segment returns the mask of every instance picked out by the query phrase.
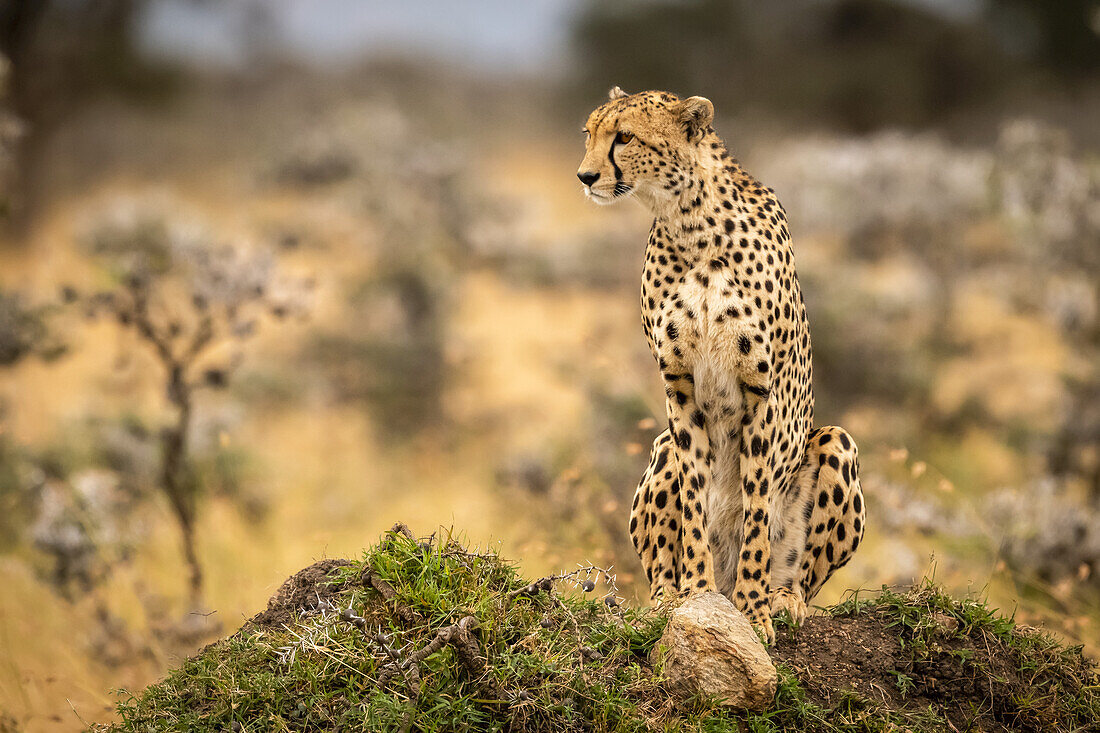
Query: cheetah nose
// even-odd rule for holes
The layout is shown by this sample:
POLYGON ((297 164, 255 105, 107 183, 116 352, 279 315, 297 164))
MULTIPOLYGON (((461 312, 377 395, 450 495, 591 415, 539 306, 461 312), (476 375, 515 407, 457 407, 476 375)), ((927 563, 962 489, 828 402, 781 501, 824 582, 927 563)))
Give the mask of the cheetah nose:
POLYGON ((590 186, 598 180, 600 176, 599 172, 588 171, 584 172, 578 172, 578 177, 583 184, 590 186))

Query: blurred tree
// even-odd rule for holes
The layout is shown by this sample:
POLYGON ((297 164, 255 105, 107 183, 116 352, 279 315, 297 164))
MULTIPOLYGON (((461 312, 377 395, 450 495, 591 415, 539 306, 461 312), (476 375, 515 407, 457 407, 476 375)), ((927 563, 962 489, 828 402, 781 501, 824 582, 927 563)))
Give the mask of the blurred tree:
POLYGON ((984 28, 976 24, 952 21, 927 9, 888 0, 841 0, 837 2, 786 0, 774 3, 756 3, 745 0, 687 0, 683 2, 591 3, 577 16, 574 31, 579 83, 589 99, 593 89, 618 84, 630 91, 663 87, 682 94, 705 94, 730 110, 764 109, 860 131, 888 124, 923 124, 978 99, 985 101, 1012 72, 1005 56, 984 28))
POLYGON ((16 160, 23 200, 14 202, 16 211, 29 215, 41 183, 36 176, 36 163, 43 144, 57 126, 91 98, 106 91, 122 92, 132 98, 159 98, 172 91, 174 77, 164 65, 154 64, 139 54, 136 46, 135 27, 146 0, 0 0, 0 50, 10 62, 10 101, 15 114, 27 124, 27 132, 18 146, 16 160))
POLYGON ((201 607, 204 574, 196 551, 195 531, 199 500, 204 490, 193 466, 190 445, 196 394, 203 389, 225 389, 240 358, 239 347, 256 332, 265 313, 278 320, 305 313, 308 282, 283 277, 270 255, 253 253, 203 236, 194 236, 188 227, 172 227, 163 218, 141 211, 121 222, 104 225, 92 233, 89 243, 91 253, 105 260, 118 285, 84 299, 90 315, 105 313, 113 317, 121 327, 132 330, 161 365, 166 397, 174 413, 171 422, 162 429, 159 486, 169 503, 181 533, 184 554, 188 570, 191 607, 201 607), (230 350, 229 358, 220 355, 230 350))
POLYGON ((1063 75, 1075 77, 1100 71, 1100 6, 1093 0, 992 0, 987 6, 987 12, 1014 44, 1063 75))

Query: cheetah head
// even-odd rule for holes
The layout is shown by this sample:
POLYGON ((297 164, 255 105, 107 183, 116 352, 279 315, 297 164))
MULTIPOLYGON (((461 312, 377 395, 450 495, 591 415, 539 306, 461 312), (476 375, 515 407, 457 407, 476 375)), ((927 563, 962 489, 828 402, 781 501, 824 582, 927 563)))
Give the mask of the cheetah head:
POLYGON ((668 92, 651 91, 629 95, 617 86, 609 91, 609 100, 591 113, 585 125, 586 151, 577 174, 584 187, 586 197, 603 206, 636 194, 644 201, 654 201, 666 196, 682 179, 683 164, 690 162, 703 139, 712 132, 713 105, 707 98, 694 96, 682 100, 668 92))

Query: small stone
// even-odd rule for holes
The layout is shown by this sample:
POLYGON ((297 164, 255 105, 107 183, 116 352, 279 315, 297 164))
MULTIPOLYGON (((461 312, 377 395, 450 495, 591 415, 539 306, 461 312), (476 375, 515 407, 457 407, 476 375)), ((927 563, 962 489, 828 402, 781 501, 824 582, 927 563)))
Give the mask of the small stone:
POLYGON ((725 596, 713 592, 691 595, 684 603, 674 610, 657 648, 668 688, 675 696, 686 699, 698 694, 719 698, 725 706, 748 710, 761 710, 773 701, 777 683, 777 672, 767 652, 749 621, 725 596))
POLYGON ((588 646, 582 646, 580 649, 582 655, 586 660, 591 661, 602 659, 604 655, 599 651, 588 646))
POLYGON ((945 636, 953 635, 959 629, 959 623, 957 619, 942 612, 935 612, 930 615, 937 627, 937 630, 945 636))

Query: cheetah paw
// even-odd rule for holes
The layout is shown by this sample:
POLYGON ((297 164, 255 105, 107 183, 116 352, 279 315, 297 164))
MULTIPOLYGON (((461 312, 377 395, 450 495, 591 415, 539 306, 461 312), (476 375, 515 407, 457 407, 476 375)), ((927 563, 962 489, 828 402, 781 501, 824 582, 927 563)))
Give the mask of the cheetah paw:
POLYGON ((771 600, 771 613, 773 617, 782 611, 787 611, 791 622, 794 626, 800 626, 804 621, 808 613, 808 608, 800 593, 786 588, 779 588, 773 592, 771 600))
POLYGON ((765 609, 763 615, 751 614, 746 614, 755 631, 765 645, 771 645, 775 640, 775 633, 772 619, 765 609))

